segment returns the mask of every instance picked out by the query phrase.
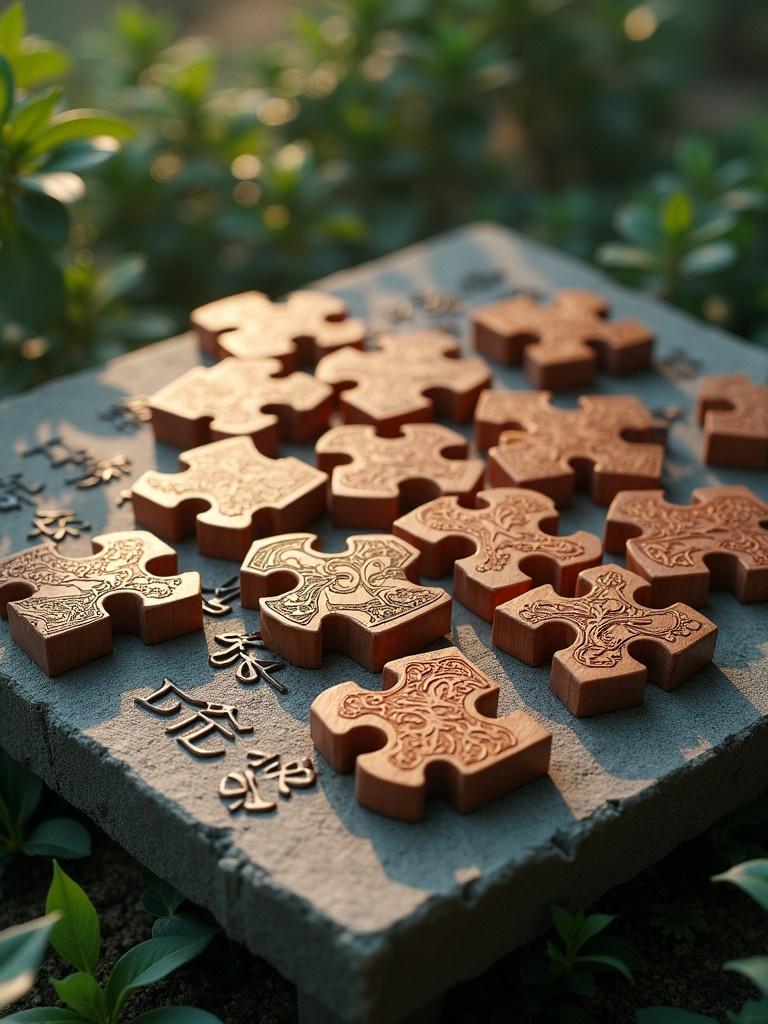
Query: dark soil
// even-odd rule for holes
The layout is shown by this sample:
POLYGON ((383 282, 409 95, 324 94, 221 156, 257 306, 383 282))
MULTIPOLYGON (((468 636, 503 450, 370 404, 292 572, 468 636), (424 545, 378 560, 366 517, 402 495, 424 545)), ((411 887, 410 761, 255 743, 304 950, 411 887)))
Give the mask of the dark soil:
MULTIPOLYGON (((677 1006, 725 1020, 726 1010, 736 1010, 756 994, 738 975, 720 970, 725 960, 767 952, 766 918, 757 905, 731 885, 710 883, 710 875, 726 866, 708 836, 685 845, 663 861, 603 898, 595 909, 618 916, 612 931, 636 943, 646 964, 637 970, 633 986, 617 975, 600 974, 595 998, 582 1004, 592 1024, 632 1024, 637 1007, 660 1005, 677 1006), (695 925, 693 942, 663 935, 652 906, 683 907, 683 915, 695 925)), ((220 934, 202 956, 164 981, 136 995, 129 1007, 128 1018, 150 1007, 181 1004, 200 1007, 218 1015, 225 1024, 279 1024, 296 1021, 295 988, 267 964, 220 934)), ((138 865, 115 844, 96 832, 92 857, 65 865, 94 901, 101 919, 103 972, 100 981, 123 952, 149 936, 153 918, 140 906, 144 878, 138 865)), ((518 954, 502 961, 475 980, 457 986, 444 1001, 444 1022, 523 1021, 519 1007, 518 954)), ((50 862, 43 858, 20 858, 8 868, 2 879, 1 927, 41 914, 50 877, 50 862)), ((48 978, 68 973, 57 956, 51 951, 43 964, 38 985, 15 1009, 58 1004, 48 978)), ((541 949, 543 939, 532 946, 541 949)))

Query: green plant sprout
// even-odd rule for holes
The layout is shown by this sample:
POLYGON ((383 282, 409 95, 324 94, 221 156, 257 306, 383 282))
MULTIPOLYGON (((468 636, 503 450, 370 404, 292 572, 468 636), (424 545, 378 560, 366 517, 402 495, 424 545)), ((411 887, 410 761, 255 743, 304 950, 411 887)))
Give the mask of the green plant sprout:
POLYGON ((0 869, 17 854, 58 857, 65 859, 74 859, 88 856, 91 851, 91 840, 87 829, 75 819, 65 816, 46 819, 32 826, 31 819, 40 804, 43 786, 42 781, 0 749, 0 869))
MULTIPOLYGON (((65 963, 75 968, 75 972, 63 978, 52 980, 57 995, 67 1008, 37 1008, 14 1012, 2 1019, 9 1024, 116 1024, 125 1020, 129 1002, 136 991, 159 981, 203 952, 217 931, 191 914, 175 915, 159 918, 154 925, 151 938, 124 953, 109 973, 103 987, 96 979, 101 949, 100 926, 96 910, 84 890, 53 861, 53 876, 46 902, 46 914, 54 916, 49 942, 65 963)), ((221 1024, 218 1018, 208 1012, 189 1007, 159 1007, 130 1018, 131 1024, 221 1024)))

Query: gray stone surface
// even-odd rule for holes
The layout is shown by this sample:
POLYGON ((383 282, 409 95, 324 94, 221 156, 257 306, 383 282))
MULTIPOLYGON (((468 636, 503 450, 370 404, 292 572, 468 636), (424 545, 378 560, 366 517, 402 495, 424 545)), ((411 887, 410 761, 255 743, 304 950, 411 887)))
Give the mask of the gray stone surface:
MULTIPOLYGON (((490 646, 490 626, 456 604, 452 640, 502 685, 501 715, 523 704, 555 733, 551 775, 467 818, 434 801, 423 825, 406 825, 376 816, 355 804, 352 778, 338 776, 318 757, 319 786, 296 795, 273 816, 232 819, 215 792, 222 773, 241 766, 246 748, 257 745, 300 757, 309 754, 308 705, 324 687, 350 678, 374 688, 378 680, 341 655, 328 656, 322 670, 285 669, 289 696, 237 684, 232 670, 213 671, 206 660, 213 634, 256 625, 256 613, 237 610, 229 619, 209 620, 206 631, 149 649, 133 637, 117 637, 113 656, 50 681, 8 638, 7 624, 0 626, 0 743, 90 816, 144 863, 213 911, 226 930, 295 981, 311 1005, 326 1005, 346 1021, 395 1021, 462 977, 471 976, 544 926, 548 903, 584 904, 641 869, 732 807, 756 794, 766 781, 768 691, 766 606, 741 606, 728 594, 714 594, 707 612, 722 627, 714 664, 671 695, 650 687, 644 707, 577 722, 547 690, 548 668, 530 669, 490 646), (164 674, 207 698, 237 703, 256 734, 240 738, 221 763, 196 762, 163 732, 163 722, 134 707, 134 698, 158 687, 164 674)), ((595 287, 610 298, 618 315, 637 316, 658 331, 658 358, 683 349, 707 373, 742 371, 761 381, 768 373, 767 353, 614 285, 575 261, 496 228, 479 225, 320 283, 347 298, 355 312, 380 329, 389 325, 392 310, 414 292, 456 291, 467 272, 502 271, 504 284, 474 291, 469 301, 480 304, 515 286, 548 292, 559 286, 595 287)), ((18 469, 48 482, 47 493, 92 522, 93 534, 132 526, 129 506, 115 507, 119 484, 82 492, 63 485, 67 470, 49 470, 42 458, 20 459, 21 443, 56 432, 105 456, 122 450, 132 458, 134 478, 154 464, 167 471, 176 467, 177 451, 155 447, 148 427, 133 435, 116 434, 97 414, 120 396, 152 391, 199 361, 192 339, 183 336, 116 360, 102 370, 71 376, 0 406, 1 474, 18 469)), ((697 461, 699 432, 691 416, 673 426, 664 483, 674 500, 685 501, 694 485, 745 482, 766 497, 766 473, 710 469, 697 461)), ((679 405, 690 412, 696 382, 648 372, 622 380, 599 376, 594 391, 637 394, 653 407, 679 405)), ((561 517, 562 532, 585 528, 601 533, 604 513, 581 496, 561 517)), ((16 511, 0 517, 2 555, 25 546, 30 516, 16 511)), ((235 566, 201 558, 187 542, 179 547, 183 569, 200 568, 206 580, 223 581, 235 566)), ((497 385, 526 387, 521 373, 493 366, 497 385)), ((342 547, 342 533, 318 524, 327 545, 342 547)), ((89 550, 86 536, 61 548, 71 554, 89 550)), ((282 448, 311 460, 311 448, 282 448)), ((446 318, 466 332, 462 315, 446 318)))

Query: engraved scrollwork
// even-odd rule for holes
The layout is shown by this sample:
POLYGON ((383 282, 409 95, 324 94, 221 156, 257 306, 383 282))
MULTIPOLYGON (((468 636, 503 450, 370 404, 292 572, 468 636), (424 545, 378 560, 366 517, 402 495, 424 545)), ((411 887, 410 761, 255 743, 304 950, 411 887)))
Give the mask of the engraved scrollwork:
POLYGON ((387 757, 399 769, 416 769, 430 757, 441 755, 457 759, 463 767, 470 767, 517 745, 516 737, 506 728, 469 710, 467 704, 472 695, 489 690, 493 685, 462 658, 447 657, 430 662, 416 661, 406 665, 401 682, 394 688, 380 692, 361 692, 347 694, 339 709, 340 716, 349 720, 371 714, 393 724, 395 737, 387 757))
POLYGON ((537 600, 520 610, 521 618, 533 624, 554 619, 565 620, 577 630, 577 639, 570 650, 575 659, 588 668, 611 668, 619 664, 624 656, 627 645, 635 640, 645 638, 670 641, 687 637, 701 628, 701 623, 679 608, 649 609, 637 604, 625 594, 628 580, 618 572, 610 571, 598 575, 591 591, 582 597, 555 601, 537 600))

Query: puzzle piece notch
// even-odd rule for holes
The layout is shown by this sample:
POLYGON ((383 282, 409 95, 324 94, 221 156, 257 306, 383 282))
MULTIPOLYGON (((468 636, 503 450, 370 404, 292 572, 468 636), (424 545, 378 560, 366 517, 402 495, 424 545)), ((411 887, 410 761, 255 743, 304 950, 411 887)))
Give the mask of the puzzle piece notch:
POLYGON ((268 455, 277 455, 279 438, 305 444, 318 435, 327 426, 333 407, 332 389, 302 371, 279 377, 281 363, 272 359, 251 360, 228 358, 212 367, 195 367, 156 392, 149 400, 155 437, 159 441, 183 448, 197 447, 210 441, 238 435, 250 435, 259 450, 268 455))
POLYGON ((254 538, 301 528, 320 517, 325 511, 327 475, 296 458, 271 459, 261 454, 248 436, 229 438, 183 452, 180 456, 182 472, 170 474, 149 470, 132 486, 132 499, 135 519, 161 536, 178 542, 196 531, 198 549, 202 555, 241 561, 254 538))
POLYGON ((595 293, 578 289, 557 291, 548 307, 528 296, 519 295, 503 299, 478 309, 473 314, 474 343, 477 350, 507 365, 522 365, 526 377, 535 388, 561 391, 590 386, 598 366, 614 376, 648 369, 651 365, 654 335, 646 326, 632 319, 613 321, 608 319, 610 307, 606 300, 595 293))
POLYGON ((659 487, 665 451, 659 441, 665 437, 666 426, 652 417, 645 405, 634 396, 581 396, 578 409, 560 409, 551 405, 551 392, 536 392, 492 390, 483 393, 478 403, 475 420, 478 448, 490 446, 488 479, 493 486, 511 486, 531 488, 551 497, 558 506, 570 504, 575 488, 588 490, 595 504, 607 505, 620 490, 659 487))
POLYGON ((346 303, 341 299, 323 292, 305 290, 292 293, 282 302, 273 302, 263 293, 251 291, 225 297, 197 308, 190 315, 202 351, 220 359, 230 356, 241 358, 277 358, 286 372, 295 369, 298 364, 317 363, 322 356, 343 347, 363 348, 366 333, 363 321, 349 317, 346 303))
POLYGON ((424 818, 426 797, 439 797, 449 800, 461 814, 471 812, 548 772, 552 735, 523 709, 496 719, 499 685, 478 669, 454 646, 389 662, 384 668, 381 692, 371 692, 350 681, 321 692, 310 709, 310 730, 315 745, 336 771, 347 773, 354 769, 357 802, 373 811, 413 823, 424 818))
POLYGON ((755 383, 745 374, 709 376, 702 379, 698 390, 696 412, 698 424, 704 428, 701 459, 708 464, 758 469, 768 468, 768 386, 755 383))
POLYGON ((111 652, 113 632, 135 632, 147 644, 155 644, 202 628, 201 582, 198 572, 178 573, 176 551, 146 531, 125 531, 100 535, 92 539, 93 556, 69 557, 61 555, 53 543, 28 548, 0 562, 0 613, 8 618, 11 636, 49 676, 58 675, 111 652))
POLYGON ((552 657, 550 688, 577 718, 640 705, 647 680, 670 692, 713 659, 718 626, 695 610, 680 602, 664 609, 652 609, 644 602, 651 590, 646 580, 614 564, 602 565, 580 573, 574 598, 562 598, 548 585, 532 590, 495 609, 492 638, 495 646, 536 667, 552 657))
POLYGON ((397 516, 406 510, 431 499, 437 494, 456 494, 468 499, 481 487, 485 468, 482 459, 468 459, 469 445, 460 434, 438 424, 405 424, 397 437, 380 437, 370 425, 347 425, 331 429, 320 438, 315 447, 317 466, 331 475, 330 496, 330 516, 336 525, 389 529, 397 516))
POLYGON ((490 373, 485 363, 477 357, 461 358, 459 346, 453 337, 438 329, 380 336, 377 349, 360 352, 352 349, 336 352, 321 360, 316 369, 316 378, 333 386, 338 396, 341 414, 346 423, 369 423, 375 425, 382 436, 396 436, 402 424, 429 421, 438 418, 463 422, 469 420, 481 391, 490 385, 490 373))
POLYGON ((488 621, 492 621, 494 609, 500 604, 536 586, 550 581, 559 594, 573 595, 579 571, 602 562, 602 543, 594 534, 582 531, 566 536, 557 536, 559 516, 551 499, 535 491, 512 488, 497 488, 478 492, 474 508, 451 496, 441 497, 419 507, 394 522, 392 532, 421 550, 421 573, 431 578, 443 577, 454 565, 454 598, 488 621))
POLYGON ((607 514, 605 534, 606 549, 614 553, 626 553, 626 567, 651 583, 651 602, 658 608, 679 600, 695 607, 706 603, 710 588, 731 590, 740 602, 768 601, 768 505, 745 486, 696 488, 690 505, 677 505, 667 502, 662 491, 621 492, 613 501, 607 514))
POLYGON ((451 598, 442 588, 420 586, 416 573, 418 552, 405 542, 389 535, 362 535, 351 537, 342 552, 319 552, 316 534, 296 533, 254 541, 241 567, 241 601, 244 607, 259 607, 261 635, 268 648, 295 664, 307 667, 320 667, 324 650, 343 652, 371 671, 379 671, 388 660, 420 650, 450 631, 451 598))

